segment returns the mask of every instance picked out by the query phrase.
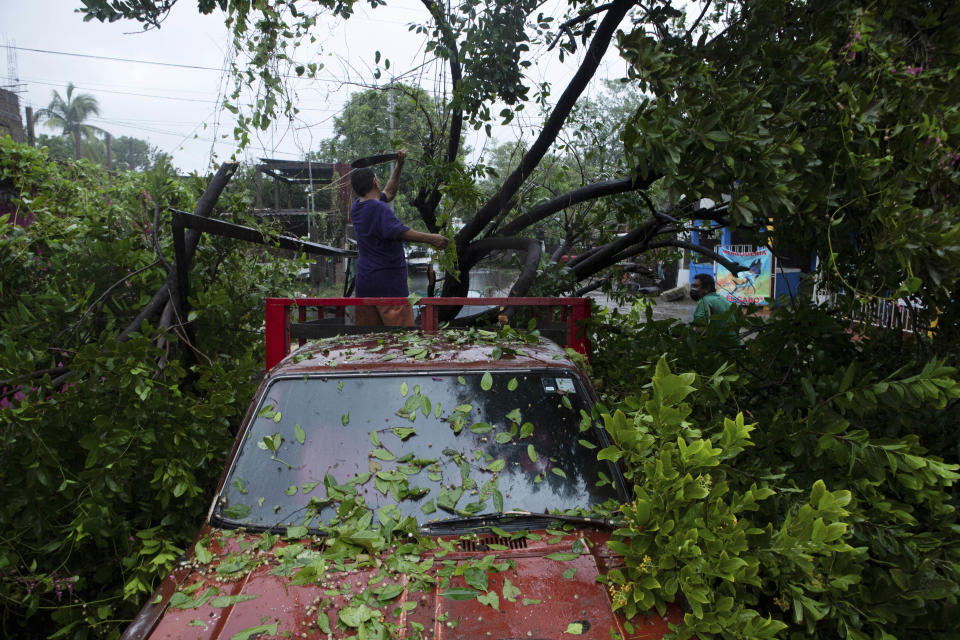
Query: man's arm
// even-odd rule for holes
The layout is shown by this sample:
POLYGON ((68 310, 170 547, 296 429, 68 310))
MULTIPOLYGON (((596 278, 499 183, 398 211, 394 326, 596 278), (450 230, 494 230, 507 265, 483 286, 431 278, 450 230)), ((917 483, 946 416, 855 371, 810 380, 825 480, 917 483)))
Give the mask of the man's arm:
POLYGON ((397 150, 397 160, 393 170, 383 190, 386 202, 392 201, 398 192, 400 175, 407 153, 405 149, 397 150))
POLYGON ((449 242, 447 237, 439 234, 425 233, 409 229, 400 233, 397 237, 406 242, 412 242, 416 243, 429 244, 434 247, 441 250, 445 248, 449 242))
POLYGON ((705 299, 701 298, 698 302, 693 317, 694 321, 703 320, 709 321, 710 315, 710 310, 708 305, 705 299))

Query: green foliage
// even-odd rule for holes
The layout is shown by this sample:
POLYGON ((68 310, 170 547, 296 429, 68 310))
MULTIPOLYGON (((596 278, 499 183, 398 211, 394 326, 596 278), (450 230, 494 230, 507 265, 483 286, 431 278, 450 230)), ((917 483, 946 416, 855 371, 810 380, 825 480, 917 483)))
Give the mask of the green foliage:
POLYGON ((800 247, 820 254, 825 285, 867 295, 920 294, 928 312, 955 296, 960 252, 960 167, 955 139, 960 130, 957 41, 960 36, 957 5, 949 2, 748 0, 734 3, 728 16, 691 34, 685 21, 662 23, 658 39, 641 29, 620 38, 621 51, 631 65, 630 76, 651 94, 622 133, 630 164, 644 174, 662 175, 671 197, 729 199, 728 217, 734 224, 752 226, 774 221, 774 247, 800 247))
POLYGON ((664 603, 681 599, 690 607, 676 637, 723 638, 953 638, 960 594, 960 527, 957 522, 958 448, 955 435, 960 387, 955 369, 934 358, 924 364, 910 361, 915 344, 875 334, 855 343, 843 325, 818 309, 778 310, 769 321, 749 320, 754 338, 742 345, 671 322, 617 315, 606 317, 617 329, 600 332, 595 375, 604 390, 626 396, 602 417, 616 444, 598 455, 620 461, 633 488, 632 501, 620 510, 626 521, 613 548, 627 557, 626 569, 610 574, 615 606, 628 614, 663 608, 664 603))
MULTIPOLYGON (((145 171, 169 156, 142 139, 125 136, 111 139, 111 148, 113 169, 120 171, 145 171)), ((47 147, 50 158, 61 161, 74 160, 74 140, 65 136, 50 136, 42 134, 38 136, 38 146, 47 147)), ((83 158, 106 165, 106 141, 95 137, 82 139, 81 154, 83 158)))
POLYGON ((125 343, 115 339, 163 283, 166 273, 153 245, 156 232, 166 261, 174 261, 164 214, 158 229, 153 227, 154 205, 191 209, 205 181, 175 179, 166 165, 140 175, 123 172, 113 177, 87 162, 55 164, 42 152, 0 137, 0 182, 22 217, 34 217, 26 229, 0 222, 0 453, 4 462, 0 471, 0 625, 6 637, 40 637, 62 630, 64 637, 116 636, 119 621, 132 617, 144 597, 168 571, 202 521, 236 426, 246 407, 262 364, 262 295, 284 293, 289 269, 226 242, 201 241, 191 274, 197 351, 189 368, 182 364, 187 348, 173 332, 159 332, 146 324, 125 343))

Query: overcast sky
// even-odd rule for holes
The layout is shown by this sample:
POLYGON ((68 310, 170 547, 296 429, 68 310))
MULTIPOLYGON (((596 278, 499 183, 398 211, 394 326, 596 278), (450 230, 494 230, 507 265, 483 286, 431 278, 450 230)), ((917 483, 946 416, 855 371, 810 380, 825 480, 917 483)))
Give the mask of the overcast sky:
MULTIPOLYGON (((231 114, 221 107, 223 96, 233 87, 223 71, 230 48, 222 14, 199 15, 195 0, 180 0, 160 29, 144 32, 136 22, 105 24, 84 21, 74 10, 80 0, 0 0, 0 45, 6 45, 0 71, 0 86, 10 88, 10 51, 15 53, 21 105, 40 109, 49 103, 53 89, 63 95, 67 82, 73 81, 78 91, 96 96, 101 114, 90 122, 116 136, 138 137, 173 155, 175 165, 183 171, 208 170, 214 152, 217 165, 236 152, 231 114)), ((372 71, 375 50, 392 60, 391 71, 400 74, 415 69, 407 78, 417 78, 425 89, 441 89, 444 78, 423 51, 423 39, 408 32, 408 24, 425 20, 420 0, 399 0, 373 11, 363 2, 349 21, 317 29, 318 45, 304 45, 297 51, 297 62, 323 62, 324 68, 316 81, 298 81, 295 89, 299 115, 293 122, 282 122, 261 133, 239 157, 250 161, 262 157, 297 159, 333 135, 333 118, 359 83, 376 83, 372 71)), ((574 58, 560 64, 555 52, 542 56, 531 80, 561 82, 574 71, 574 58)), ((499 142, 534 132, 537 114, 531 109, 509 127, 496 129, 499 142)), ((623 74, 624 65, 611 50, 605 59, 604 75, 612 77, 623 74)), ((468 142, 477 151, 488 142, 482 132, 468 142)), ((54 132, 40 125, 37 134, 54 132)))

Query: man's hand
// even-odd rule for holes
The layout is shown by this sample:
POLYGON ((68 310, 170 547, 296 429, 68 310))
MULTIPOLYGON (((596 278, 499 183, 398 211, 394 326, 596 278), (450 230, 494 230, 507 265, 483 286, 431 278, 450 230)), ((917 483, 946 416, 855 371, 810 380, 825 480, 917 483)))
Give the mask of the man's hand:
POLYGON ((428 244, 440 250, 444 249, 449 244, 449 240, 445 235, 430 233, 425 233, 409 229, 397 235, 399 239, 408 242, 428 244))
POLYGON ((436 248, 440 250, 445 249, 449 242, 449 240, 446 236, 438 234, 426 234, 430 237, 427 239, 427 243, 436 248))
POLYGON ((394 168, 383 190, 387 202, 392 201, 398 192, 401 171, 407 156, 407 150, 401 149, 396 152, 397 158, 394 168))

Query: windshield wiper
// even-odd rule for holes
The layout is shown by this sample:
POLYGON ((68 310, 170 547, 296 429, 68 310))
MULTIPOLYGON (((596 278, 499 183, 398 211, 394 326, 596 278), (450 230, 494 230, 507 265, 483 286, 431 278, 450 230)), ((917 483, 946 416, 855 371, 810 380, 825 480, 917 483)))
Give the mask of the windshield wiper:
POLYGON ((558 521, 584 525, 601 526, 607 528, 613 528, 617 526, 612 520, 574 515, 529 512, 527 511, 512 510, 503 512, 490 512, 468 516, 454 517, 427 523, 420 525, 419 530, 423 532, 434 531, 438 529, 447 530, 466 527, 481 528, 516 522, 558 521))

